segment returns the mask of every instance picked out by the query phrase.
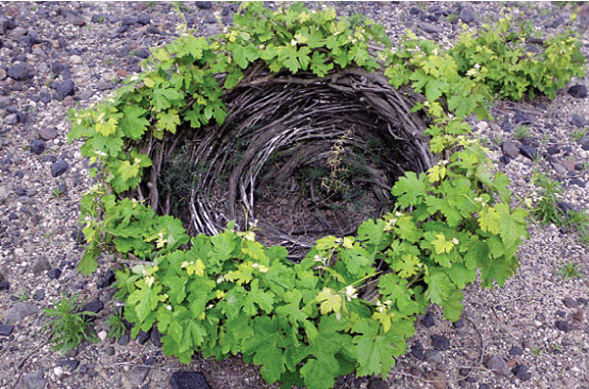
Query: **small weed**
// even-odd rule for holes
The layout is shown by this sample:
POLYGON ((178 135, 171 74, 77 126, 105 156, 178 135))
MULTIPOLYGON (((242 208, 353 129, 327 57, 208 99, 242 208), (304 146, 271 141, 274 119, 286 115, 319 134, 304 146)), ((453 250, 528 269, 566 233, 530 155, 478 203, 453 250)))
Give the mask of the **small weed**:
POLYGON ((100 23, 103 23, 105 19, 103 16, 101 16, 98 18, 98 22, 100 23))
POLYGON ((33 5, 29 7, 30 11, 34 12, 35 11, 37 10, 37 6, 33 5))
POLYGON ((548 134, 544 134, 542 137, 541 141, 543 145, 546 145, 549 139, 550 139, 550 135, 548 134))
POLYGON ((548 224, 553 223, 557 225, 563 225, 566 220, 566 213, 558 207, 558 201, 556 194, 560 193, 562 189, 559 182, 552 180, 546 176, 535 171, 533 179, 534 181, 542 190, 539 200, 536 203, 536 207, 534 210, 535 217, 543 224, 548 224))
POLYGON ((117 338, 117 339, 121 337, 126 331, 126 327, 122 319, 122 310, 119 310, 117 313, 109 315, 107 318, 108 334, 109 337, 117 338))
POLYGON ((22 146, 22 150, 25 151, 31 150, 30 149, 30 145, 28 144, 26 144, 22 146))
POLYGON ((44 235, 45 239, 50 239, 52 236, 52 232, 45 232, 44 235))
POLYGON ((584 129, 579 129, 572 132, 571 136, 574 141, 577 142, 587 135, 587 128, 582 128, 584 129))
POLYGON ((135 50, 131 50, 129 53, 129 57, 134 57, 136 55, 136 51, 135 50))
POLYGON ((528 126, 521 124, 514 129, 514 130, 513 134, 514 138, 521 141, 529 137, 530 135, 530 130, 528 126))
POLYGON ((533 356, 542 356, 543 354, 543 350, 541 348, 534 346, 535 347, 531 347, 531 352, 533 356))
POLYGON ((571 261, 565 265, 560 268, 559 273, 563 278, 565 280, 577 278, 584 278, 582 274, 578 271, 577 267, 578 265, 571 261))
POLYGON ((106 58, 104 61, 104 65, 106 66, 110 66, 112 64, 113 60, 110 58, 106 58))
POLYGON ((54 304, 55 308, 50 308, 42 310, 47 317, 53 318, 42 327, 42 332, 48 329, 50 330, 50 341, 54 344, 53 350, 65 353, 79 346, 83 341, 98 342, 98 337, 90 326, 88 317, 97 315, 93 312, 77 312, 82 305, 77 302, 78 296, 73 294, 69 299, 64 294, 59 302, 55 299, 54 304))
POLYGON ((19 301, 23 302, 27 300, 28 300, 28 295, 27 297, 26 290, 23 288, 22 287, 20 294, 16 295, 17 294, 13 295, 16 296, 19 300, 19 301))
POLYGON ((62 192, 61 191, 59 187, 53 189, 52 193, 54 198, 59 198, 63 197, 64 193, 62 192))

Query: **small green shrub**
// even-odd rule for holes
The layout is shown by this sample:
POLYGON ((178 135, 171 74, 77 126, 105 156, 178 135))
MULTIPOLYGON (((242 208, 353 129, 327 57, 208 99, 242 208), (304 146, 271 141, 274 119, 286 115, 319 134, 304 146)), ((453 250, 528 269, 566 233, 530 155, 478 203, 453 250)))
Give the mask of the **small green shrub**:
POLYGON ((579 278, 584 278, 583 274, 578 271, 578 264, 577 264, 572 261, 561 267, 559 271, 559 273, 563 278, 565 280, 579 278))
POLYGON ((120 338, 126 331, 126 326, 123 320, 122 310, 120 310, 115 313, 110 315, 107 317, 108 335, 109 337, 120 338))
POLYGON ((65 353, 79 346, 83 341, 98 342, 98 338, 93 329, 90 327, 88 317, 97 315, 95 313, 86 311, 80 312, 78 311, 82 304, 77 303, 78 295, 72 295, 69 299, 64 294, 59 302, 55 299, 54 304, 55 308, 50 308, 42 310, 47 317, 53 318, 41 328, 43 332, 49 329, 50 333, 50 341, 54 344, 53 350, 65 353))
POLYGON ((565 34, 560 35, 546 39, 535 49, 531 48, 532 44, 530 40, 531 30, 522 28, 519 34, 515 32, 510 19, 501 19, 496 26, 484 25, 479 32, 466 32, 462 34, 457 44, 449 50, 450 55, 456 60, 461 75, 466 75, 477 67, 483 82, 501 97, 513 100, 519 100, 526 94, 533 98, 539 92, 544 94, 551 99, 555 97, 557 91, 565 86, 572 76, 583 77, 585 60, 580 51, 581 43, 576 39, 565 34))

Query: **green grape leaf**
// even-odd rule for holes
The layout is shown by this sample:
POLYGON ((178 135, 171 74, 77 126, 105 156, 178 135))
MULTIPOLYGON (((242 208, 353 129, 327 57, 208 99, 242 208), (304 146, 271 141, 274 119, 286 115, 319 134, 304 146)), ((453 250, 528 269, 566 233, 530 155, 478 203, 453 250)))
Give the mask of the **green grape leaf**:
POLYGON ((463 294, 460 290, 454 290, 448 297, 446 301, 443 306, 444 318, 453 322, 456 322, 460 317, 465 306, 462 304, 463 294))
POLYGON ((325 315, 331 312, 337 313, 341 310, 343 303, 343 298, 340 293, 336 293, 332 288, 324 288, 316 297, 317 301, 321 304, 320 306, 321 314, 325 315))
POLYGON ((408 254, 404 254, 401 261, 396 262, 393 267, 394 270, 398 272, 398 276, 402 278, 407 279, 413 276, 419 272, 421 268, 421 264, 420 260, 416 256, 408 254))
POLYGON ((422 174, 418 177, 415 172, 407 171, 404 177, 399 178, 393 187, 392 192, 393 195, 398 197, 397 202, 401 208, 406 208, 420 204, 423 202, 423 196, 428 188, 427 179, 427 175, 422 174))
POLYGON ((259 288, 259 279, 254 279, 251 284, 249 293, 246 296, 243 306, 244 312, 252 316, 256 315, 258 311, 254 304, 258 306, 265 312, 269 314, 273 311, 274 301, 273 294, 265 292, 259 288))
POLYGON ((440 306, 444 304, 450 294, 455 288, 448 276, 444 271, 429 267, 429 274, 424 275, 424 280, 428 286, 426 293, 426 297, 433 303, 440 305, 440 306))
POLYGON ((173 109, 168 110, 160 112, 157 116, 157 127, 163 130, 167 130, 175 135, 177 126, 181 123, 177 110, 173 109))
POLYGON ((120 122, 119 126, 126 136, 134 140, 140 139, 147 129, 150 124, 148 120, 144 117, 147 113, 147 111, 139 106, 135 105, 129 105, 124 107, 122 111, 124 115, 120 122))
POLYGON ((448 273, 451 279, 454 283, 457 286, 461 289, 465 288, 465 286, 472 283, 476 278, 477 274, 476 270, 468 269, 465 265, 458 263, 454 263, 450 269, 448 269, 448 273))
POLYGON ((136 290, 127 297, 127 302, 130 306, 134 306, 138 318, 140 322, 143 322, 151 312, 155 310, 160 300, 159 295, 161 291, 162 287, 159 283, 151 287, 144 282, 139 282, 140 288, 136 290))
POLYGON ((380 332, 380 327, 378 323, 364 318, 358 321, 354 326, 353 330, 362 335, 353 337, 359 366, 356 374, 361 377, 376 374, 381 374, 384 379, 395 364, 395 357, 399 356, 405 353, 407 348, 404 337, 413 333, 411 322, 396 323, 389 331, 384 334, 380 332))

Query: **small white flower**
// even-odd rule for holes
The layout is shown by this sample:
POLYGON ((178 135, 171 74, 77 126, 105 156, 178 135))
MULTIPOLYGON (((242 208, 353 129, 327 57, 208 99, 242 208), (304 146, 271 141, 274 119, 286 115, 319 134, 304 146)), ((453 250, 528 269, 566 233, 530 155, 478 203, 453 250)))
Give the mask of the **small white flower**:
POLYGON ((477 62, 474 66, 474 68, 478 70, 479 68, 480 70, 480 66, 477 62))
POLYGON ((315 255, 314 257, 314 261, 317 262, 322 262, 322 259, 319 255, 315 255))
POLYGON ((252 266, 254 269, 258 268, 259 266, 259 264, 257 263, 253 263, 252 266))
POLYGON ((217 284, 219 284, 225 281, 224 277, 222 275, 218 277, 216 281, 217 284))
POLYGON ((291 46, 295 46, 297 45, 297 41, 294 39, 292 39, 291 42, 291 46))
POLYGON ((453 242, 456 246, 457 245, 459 244, 459 240, 457 238, 453 238, 452 240, 452 244, 453 242))
POLYGON ((189 263, 187 261, 183 261, 181 265, 181 268, 185 268, 189 266, 189 263))
POLYGON ((169 305, 167 305, 166 308, 167 310, 172 311, 172 307, 169 305))
POLYGON ((396 217, 402 217, 403 215, 403 213, 399 211, 398 210, 395 214, 396 217))
POLYGON ((154 284, 155 280, 156 279, 152 276, 147 276, 145 279, 145 283, 150 287, 154 284))
POLYGON ((350 301, 354 298, 356 298, 358 297, 356 292, 358 291, 353 287, 354 286, 348 285, 345 289, 345 293, 347 297, 347 300, 350 301))

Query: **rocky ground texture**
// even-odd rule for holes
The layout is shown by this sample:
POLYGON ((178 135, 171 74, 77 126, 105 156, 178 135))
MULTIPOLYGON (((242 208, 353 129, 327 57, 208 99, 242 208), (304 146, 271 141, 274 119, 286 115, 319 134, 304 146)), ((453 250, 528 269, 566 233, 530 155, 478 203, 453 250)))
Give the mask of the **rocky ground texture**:
MULTIPOLYGON (((191 365, 183 366, 175 359, 162 356, 157 333, 143 334, 137 339, 107 337, 105 319, 121 304, 113 299, 111 263, 106 257, 97 273, 85 278, 75 270, 83 251, 78 221, 80 196, 90 185, 87 161, 80 157, 80 142, 66 143, 69 126, 66 115, 69 109, 88 106, 103 99, 128 75, 141 71, 140 62, 150 54, 149 48, 171 41, 182 18, 201 35, 211 35, 231 24, 238 3, 204 2, 182 3, 177 11, 172 3, 84 2, 0 2, 0 387, 33 389, 52 388, 272 388, 261 379, 256 367, 244 364, 238 357, 220 362, 195 357, 191 365), (102 341, 83 345, 65 355, 53 351, 40 327, 48 320, 41 312, 64 294, 79 293, 90 309, 98 312, 94 328, 102 341), (187 372, 202 372, 191 377, 187 372)), ((523 245, 519 254, 521 269, 503 288, 483 290, 476 284, 466 288, 464 318, 453 324, 443 319, 440 310, 433 306, 416 324, 416 336, 409 341, 410 349, 386 379, 341 377, 336 388, 589 388, 589 248, 573 234, 553 225, 545 226, 530 223, 531 238, 523 245)), ((513 191, 520 195, 531 194, 530 175, 535 168, 564 184, 561 199, 576 209, 587 209, 589 194, 586 186, 589 175, 589 102, 586 78, 574 79, 552 102, 542 98, 520 102, 498 102, 493 109, 494 122, 472 122, 480 137, 489 143, 491 157, 511 179, 513 191), (518 127, 524 123, 530 131, 524 135, 518 127)), ((545 36, 570 28, 583 36, 583 54, 589 58, 589 7, 575 2, 539 3, 372 3, 336 3, 332 3, 342 16, 360 12, 385 25, 392 39, 398 39, 408 27, 421 36, 449 44, 457 38, 463 23, 472 29, 498 18, 501 12, 508 12, 545 36), (570 14, 580 11, 578 17, 571 22, 570 14)))

